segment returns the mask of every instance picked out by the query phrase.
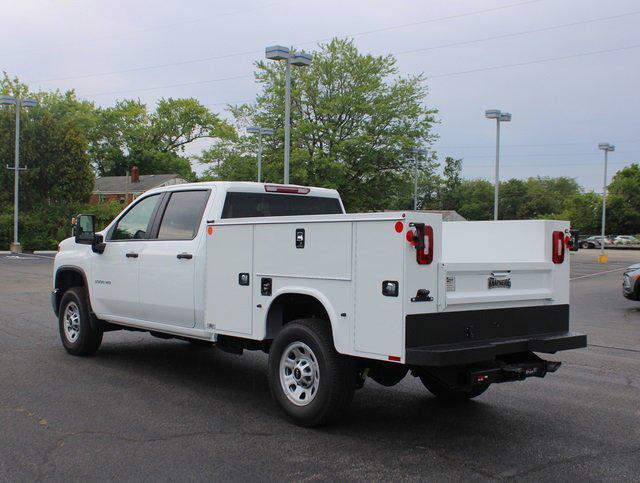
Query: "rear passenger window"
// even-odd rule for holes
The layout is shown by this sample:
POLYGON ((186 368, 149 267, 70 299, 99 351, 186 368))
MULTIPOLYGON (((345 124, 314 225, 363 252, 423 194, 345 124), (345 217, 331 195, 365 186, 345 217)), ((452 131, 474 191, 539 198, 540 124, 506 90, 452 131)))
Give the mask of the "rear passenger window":
POLYGON ((331 198, 303 195, 237 192, 227 192, 221 218, 234 218, 305 215, 332 214, 344 214, 338 198, 331 198))
POLYGON ((157 239, 162 240, 180 240, 193 239, 197 233, 198 229, 209 193, 208 191, 178 191, 172 193, 161 221, 158 234, 157 239))

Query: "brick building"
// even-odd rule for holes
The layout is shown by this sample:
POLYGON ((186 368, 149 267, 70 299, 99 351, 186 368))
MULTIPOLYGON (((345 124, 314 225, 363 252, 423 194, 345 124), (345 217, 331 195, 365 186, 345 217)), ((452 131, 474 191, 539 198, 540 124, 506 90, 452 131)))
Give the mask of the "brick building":
POLYGON ((187 182, 177 174, 168 174, 140 175, 138 168, 134 166, 131 170, 130 176, 108 176, 96 178, 94 188, 89 202, 95 204, 117 200, 124 204, 128 204, 143 193, 154 188, 183 183, 187 182))

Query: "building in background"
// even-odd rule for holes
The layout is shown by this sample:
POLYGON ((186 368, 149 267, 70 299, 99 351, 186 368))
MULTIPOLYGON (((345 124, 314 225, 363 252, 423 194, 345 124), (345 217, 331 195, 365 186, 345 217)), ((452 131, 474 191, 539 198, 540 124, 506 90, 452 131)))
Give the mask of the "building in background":
POLYGON ((465 218, 454 210, 418 210, 426 213, 432 213, 441 214, 443 221, 466 221, 466 218, 465 218))
POLYGON ((90 203, 95 204, 117 200, 124 204, 128 204, 143 193, 154 188, 185 183, 186 181, 177 174, 162 174, 140 175, 138 168, 134 166, 131 170, 130 175, 124 176, 108 176, 96 178, 94 188, 90 199, 90 203))

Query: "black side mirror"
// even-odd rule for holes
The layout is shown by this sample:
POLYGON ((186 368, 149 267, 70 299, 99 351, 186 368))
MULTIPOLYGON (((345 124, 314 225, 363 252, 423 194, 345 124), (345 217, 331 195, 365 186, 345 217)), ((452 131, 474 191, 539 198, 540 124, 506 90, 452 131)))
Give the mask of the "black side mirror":
POLYGON ((569 231, 571 239, 570 251, 578 251, 579 249, 579 234, 580 234, 579 230, 572 229, 569 231))
POLYGON ((89 214, 79 214, 75 219, 73 231, 76 243, 81 244, 92 245, 92 250, 96 253, 103 253, 106 246, 104 242, 103 236, 95 233, 95 228, 96 224, 95 215, 89 214))
POLYGON ((90 214, 79 214, 75 219, 73 233, 75 237, 75 242, 81 244, 93 244, 95 237, 95 216, 90 214))

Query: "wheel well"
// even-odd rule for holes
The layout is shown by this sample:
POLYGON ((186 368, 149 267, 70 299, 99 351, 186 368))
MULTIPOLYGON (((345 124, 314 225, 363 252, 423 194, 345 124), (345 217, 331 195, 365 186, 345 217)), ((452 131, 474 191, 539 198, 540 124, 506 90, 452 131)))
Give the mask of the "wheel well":
POLYGON ((86 287, 85 279, 83 274, 79 270, 71 268, 62 268, 56 273, 55 284, 55 288, 57 289, 56 296, 56 314, 59 307, 62 297, 67 290, 72 287, 86 287))
POLYGON ((330 323, 330 319, 324 306, 319 300, 312 296, 303 294, 290 293, 279 295, 270 306, 266 321, 266 339, 274 339, 285 324, 294 320, 301 319, 314 318, 324 320, 330 323))

